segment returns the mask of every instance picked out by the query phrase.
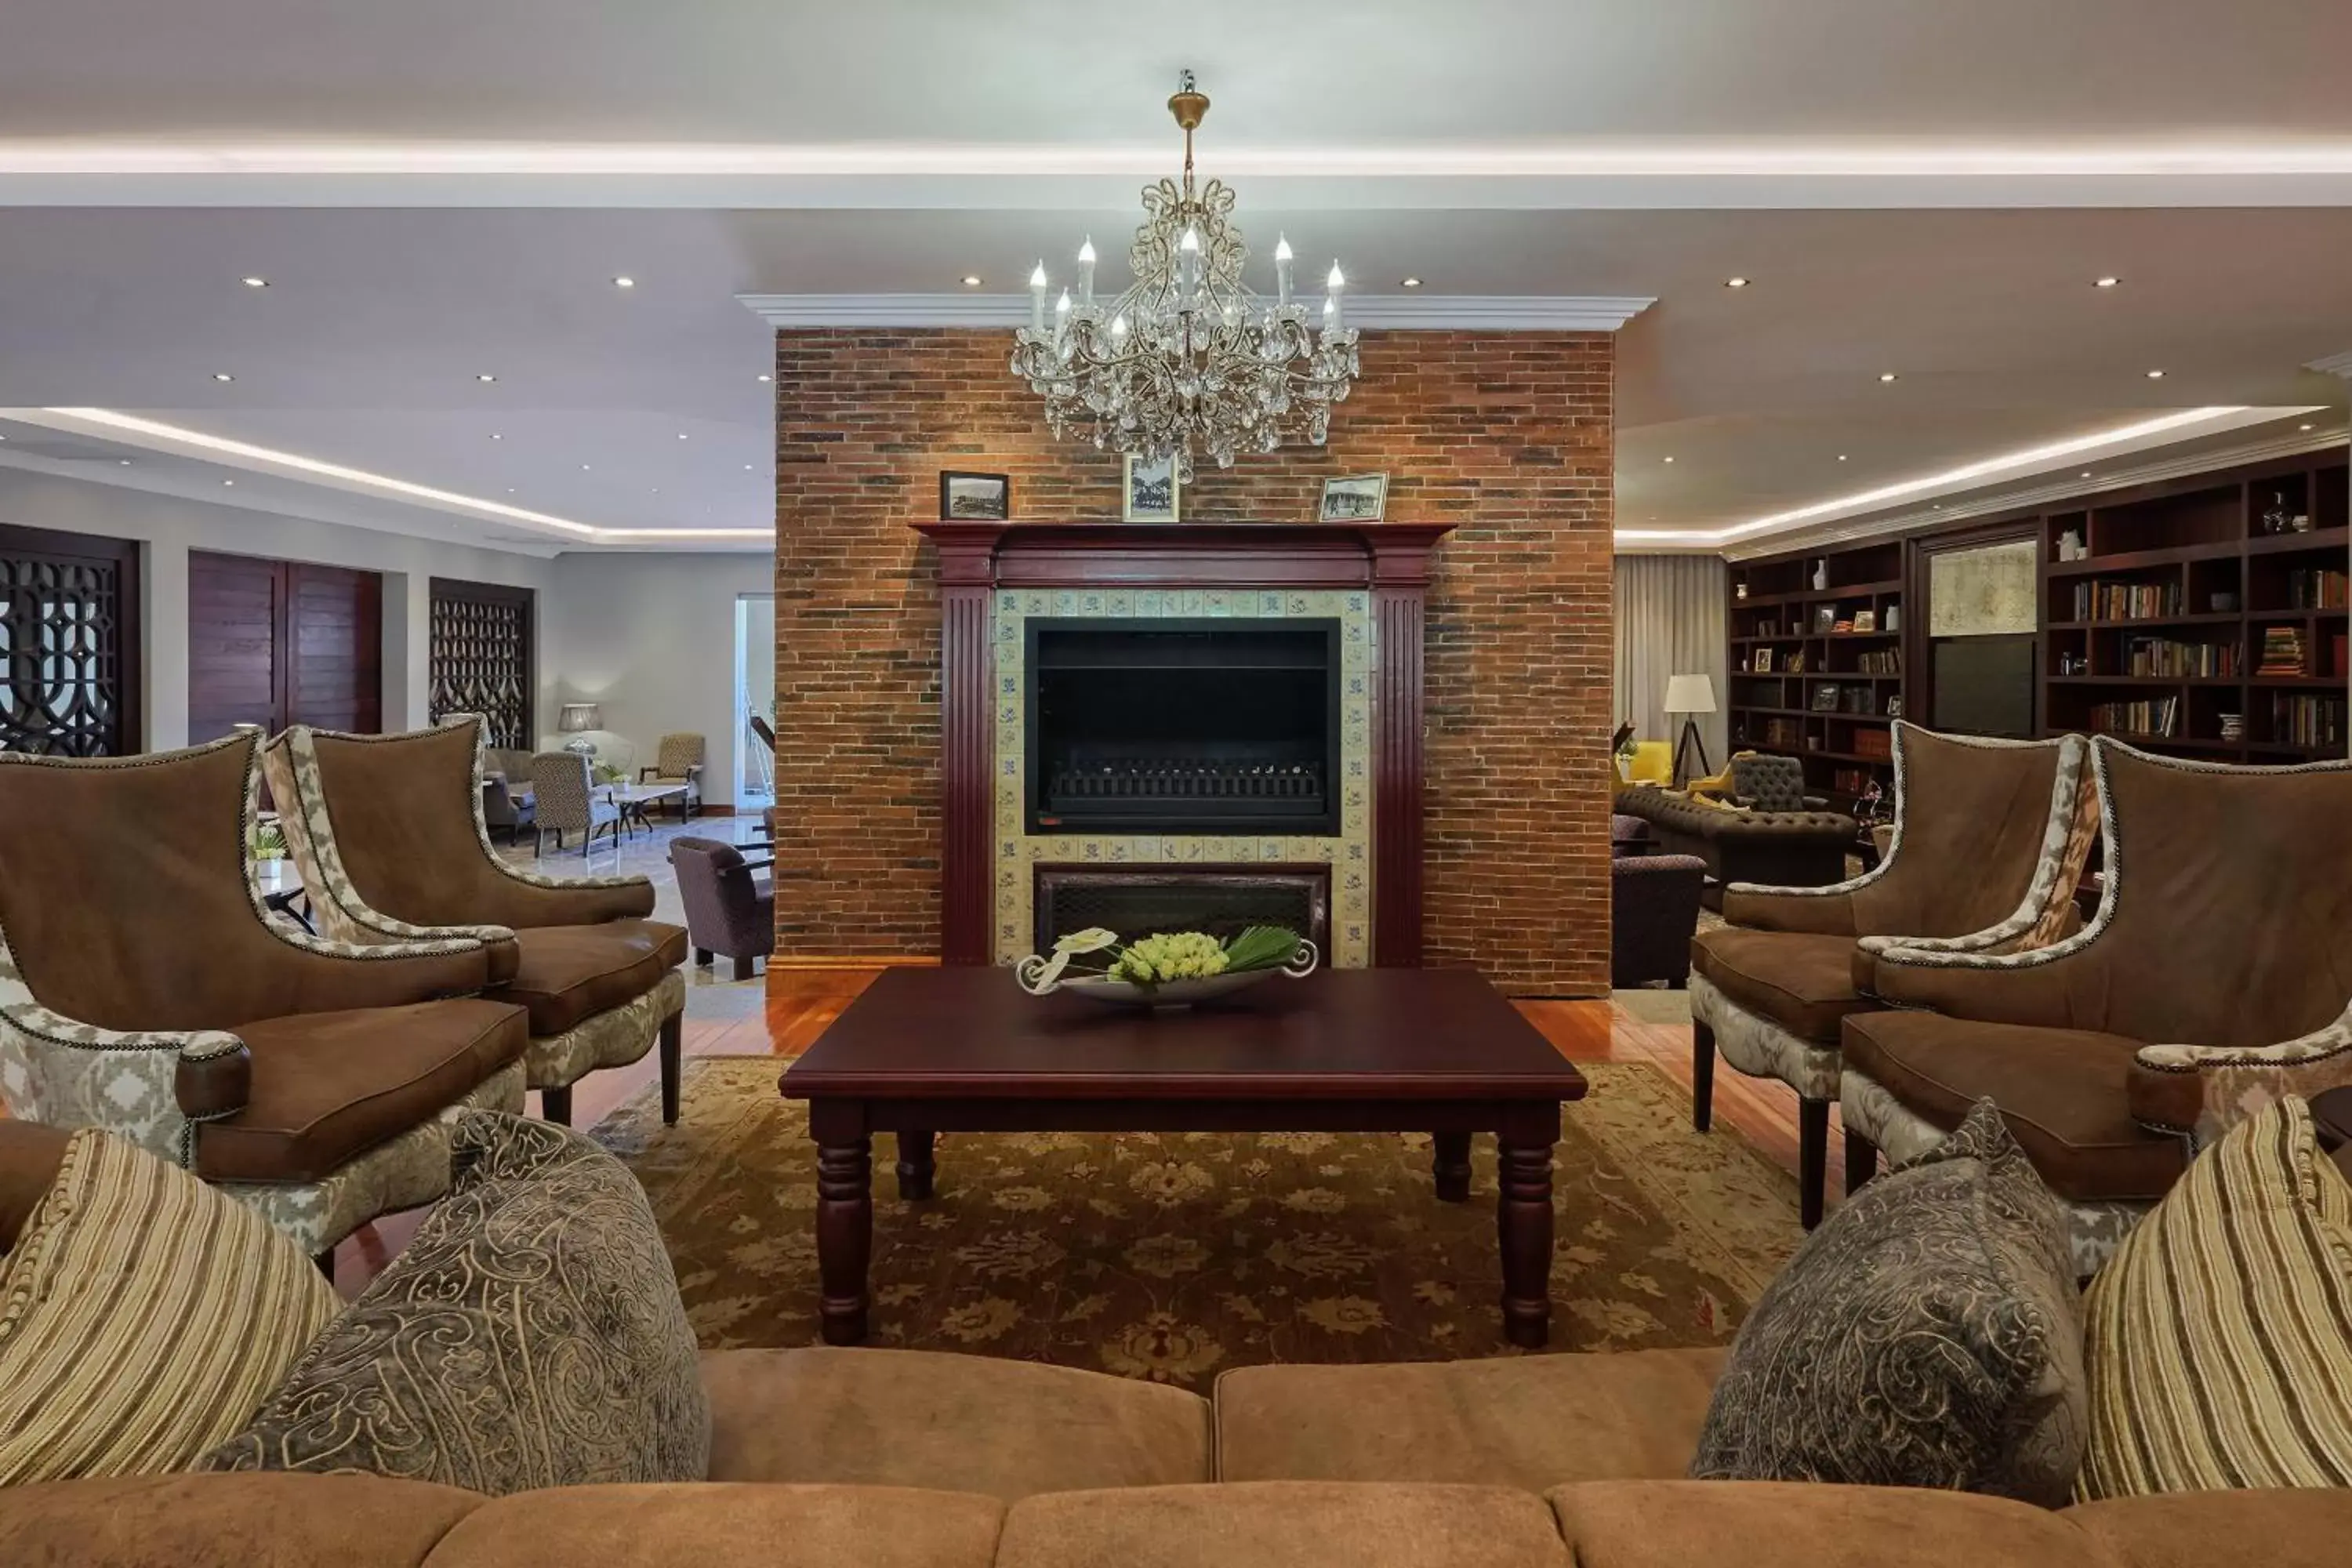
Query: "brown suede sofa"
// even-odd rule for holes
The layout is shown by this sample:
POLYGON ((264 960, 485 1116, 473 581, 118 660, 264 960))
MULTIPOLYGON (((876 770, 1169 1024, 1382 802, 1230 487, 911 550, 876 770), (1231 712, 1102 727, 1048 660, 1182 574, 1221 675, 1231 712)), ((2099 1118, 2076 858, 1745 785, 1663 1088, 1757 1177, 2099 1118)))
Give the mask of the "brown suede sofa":
POLYGON ((2352 1490, 2219 1492, 2097 1504, 2053 1512, 2003 1500, 1939 1491, 1683 1479, 1723 1352, 1715 1349, 1561 1355, 1387 1366, 1265 1366, 1225 1373, 1210 1399, 1171 1387, 1024 1363, 908 1351, 810 1349, 709 1352, 703 1363, 715 1423, 709 1483, 562 1488, 494 1500, 445 1487, 357 1475, 217 1474, 51 1483, 0 1491, 0 1562, 52 1568, 245 1568, 250 1564, 338 1564, 338 1568, 826 1567, 831 1568, 1227 1568, 1239 1564, 1592 1568, 2056 1565, 2166 1568, 2241 1560, 2283 1568, 2340 1563, 2352 1542, 2352 1490))
POLYGON ((1738 810, 1699 801, 1684 793, 1653 785, 1621 788, 1612 798, 1612 814, 1636 817, 1650 824, 1660 854, 1696 856, 1707 867, 1706 907, 1719 910, 1724 888, 1737 881, 1780 887, 1825 886, 1846 879, 1846 858, 1856 843, 1857 825, 1852 816, 1827 811, 1738 810))

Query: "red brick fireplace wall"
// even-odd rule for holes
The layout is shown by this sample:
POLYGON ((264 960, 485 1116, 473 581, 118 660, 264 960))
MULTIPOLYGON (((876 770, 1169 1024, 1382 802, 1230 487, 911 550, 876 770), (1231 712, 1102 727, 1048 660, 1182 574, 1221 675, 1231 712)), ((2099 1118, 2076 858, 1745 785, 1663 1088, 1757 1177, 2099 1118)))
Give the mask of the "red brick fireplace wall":
MULTIPOLYGON (((1515 992, 1600 995, 1609 984, 1608 745, 1612 704, 1612 339, 1604 333, 1366 332, 1360 385, 1334 416, 1329 446, 1243 458, 1223 472, 1205 463, 1181 504, 1187 521, 1311 520, 1326 476, 1386 471, 1390 519, 1455 522, 1438 552, 1427 636, 1427 963, 1475 965, 1515 992)), ((1010 474, 1013 517, 1028 521, 1117 518, 1122 480, 1118 458, 1053 438, 1032 395, 1008 373, 1008 332, 953 330, 779 331, 777 345, 777 912, 780 958, 935 954, 940 933, 940 603, 934 556, 908 523, 937 515, 938 472, 947 468, 1010 474)))

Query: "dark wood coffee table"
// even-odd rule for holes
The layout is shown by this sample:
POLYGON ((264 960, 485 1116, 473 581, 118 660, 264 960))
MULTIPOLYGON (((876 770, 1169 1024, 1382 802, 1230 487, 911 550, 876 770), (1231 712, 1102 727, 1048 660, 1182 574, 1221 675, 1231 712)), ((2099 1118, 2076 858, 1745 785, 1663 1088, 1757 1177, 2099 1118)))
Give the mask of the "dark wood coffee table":
POLYGON ((867 1332, 872 1133, 896 1133, 899 1196, 922 1200, 932 1194, 934 1134, 942 1131, 1431 1131, 1437 1197, 1456 1203, 1468 1199, 1471 1134, 1496 1133, 1499 1157, 1498 1230, 1506 1333, 1513 1344, 1538 1347, 1547 1340, 1552 1240, 1551 1150, 1559 1136, 1560 1102, 1583 1098, 1587 1081, 1506 999, 1471 971, 1402 969, 1325 971, 1300 982, 1280 977, 1185 1014, 1124 1011, 1073 996, 1028 997, 1003 968, 893 968, 875 982, 781 1078, 783 1096, 808 1100, 811 1135, 819 1147, 817 1225, 823 1336, 829 1344, 856 1344, 867 1332))

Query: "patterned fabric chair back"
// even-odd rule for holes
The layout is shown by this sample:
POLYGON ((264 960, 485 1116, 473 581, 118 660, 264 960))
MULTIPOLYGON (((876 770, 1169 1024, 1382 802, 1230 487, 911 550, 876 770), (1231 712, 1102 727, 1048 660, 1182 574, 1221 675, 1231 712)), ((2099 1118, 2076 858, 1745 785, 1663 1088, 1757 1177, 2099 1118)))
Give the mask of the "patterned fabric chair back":
POLYGON ((662 735, 658 744, 656 770, 657 776, 666 780, 682 780, 688 778, 691 770, 705 763, 706 738, 699 733, 678 732, 662 735))
POLYGON ((1732 795, 1759 811, 1803 811, 1806 807, 1801 763, 1795 758, 1767 755, 1744 755, 1734 758, 1730 765, 1732 795))
POLYGON ((589 759, 572 752, 539 752, 531 760, 531 776, 536 800, 536 823, 543 828, 583 832, 592 826, 591 805, 593 784, 589 759))

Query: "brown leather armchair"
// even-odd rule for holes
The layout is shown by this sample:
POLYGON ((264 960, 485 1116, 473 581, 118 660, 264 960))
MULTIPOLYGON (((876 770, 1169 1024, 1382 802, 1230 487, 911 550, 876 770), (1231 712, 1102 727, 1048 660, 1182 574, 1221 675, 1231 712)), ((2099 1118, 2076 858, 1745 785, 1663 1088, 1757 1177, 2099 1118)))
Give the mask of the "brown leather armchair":
POLYGON ((379 1215, 430 1202, 446 1191, 451 1156, 444 1112, 467 1106, 514 1111, 523 1106, 526 1017, 520 1006, 477 998, 493 981, 495 944, 478 933, 446 932, 357 946, 316 938, 268 916, 249 878, 244 849, 257 815, 260 741, 243 733, 188 751, 81 761, 0 752, 0 1094, 12 1116, 59 1127, 97 1126, 224 1186, 316 1256, 379 1215))
POLYGON ((1752 1077, 1779 1079, 1799 1093, 1801 1213, 1809 1229, 1823 1211, 1829 1108, 1840 1096, 1842 1020, 1873 1006, 1874 952, 1891 941, 1950 952, 2004 952, 2045 944, 2072 927, 2072 894, 2097 826, 2086 743, 2080 737, 2022 743, 1950 737, 1898 721, 1894 727, 1896 812, 1894 845, 1874 870, 1823 887, 1768 887, 1736 882, 1724 893, 1725 927, 1693 940, 1694 1121, 1702 1131, 1709 1125, 1715 1057, 1752 1077))
POLYGON ((709 964, 715 953, 730 957, 734 981, 752 979, 756 960, 772 955, 775 942, 772 882, 754 874, 773 865, 772 859, 747 860, 737 847, 712 839, 681 837, 671 841, 668 853, 687 915, 689 937, 698 966, 709 964))
POLYGON ((2075 1265, 2088 1275, 2177 1177, 2198 1148, 2282 1094, 2311 1095, 2352 1080, 2352 762, 2271 768, 2204 764, 2153 755, 2102 737, 2093 742, 2107 843, 2105 894, 2090 923, 2073 936, 2036 951, 1997 954, 1890 944, 1874 954, 1876 990, 1900 1010, 1855 1015, 1843 1020, 1841 1104, 1850 1138, 1900 1160, 1941 1141, 1978 1097, 1992 1097, 2038 1170, 2069 1210, 2075 1265))
POLYGON ((458 934, 489 944, 494 995, 522 1005, 530 1017, 527 1076, 548 1120, 569 1123, 572 1085, 591 1070, 638 1061, 659 1040, 665 1121, 677 1119, 687 937, 683 928, 648 920, 656 898, 649 879, 635 876, 555 879, 508 863, 493 851, 479 808, 482 724, 464 714, 432 729, 394 735, 350 735, 295 726, 272 741, 265 756, 273 796, 280 803, 289 843, 323 932, 359 945, 458 934))

